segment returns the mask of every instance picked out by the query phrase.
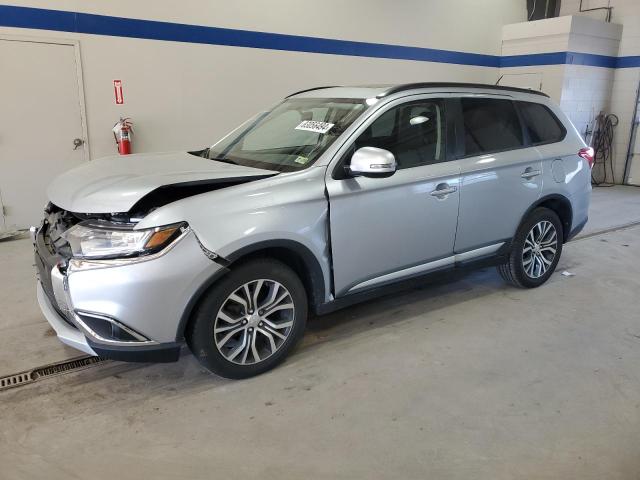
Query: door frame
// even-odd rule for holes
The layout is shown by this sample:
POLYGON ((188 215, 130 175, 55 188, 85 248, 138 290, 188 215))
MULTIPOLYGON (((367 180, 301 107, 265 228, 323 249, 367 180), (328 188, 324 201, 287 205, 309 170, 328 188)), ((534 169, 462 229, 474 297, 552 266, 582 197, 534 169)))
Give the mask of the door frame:
MULTIPOLYGON (((83 140, 82 151, 84 161, 91 161, 90 155, 88 129, 82 65, 82 61, 80 49, 80 41, 75 39, 48 37, 16 35, 14 34, 0 33, 0 41, 31 43, 37 43, 72 46, 74 50, 75 68, 76 83, 78 91, 80 121, 83 140)), ((4 205, 2 199, 2 193, 0 190, 0 232, 4 231, 7 227, 4 212, 4 205)))
POLYGON ((9 41, 31 43, 37 43, 72 46, 74 50, 76 77, 78 92, 81 128, 84 142, 82 146, 84 161, 91 161, 90 155, 88 129, 86 113, 86 108, 82 64, 82 60, 79 40, 65 38, 26 36, 0 33, 0 41, 9 41))

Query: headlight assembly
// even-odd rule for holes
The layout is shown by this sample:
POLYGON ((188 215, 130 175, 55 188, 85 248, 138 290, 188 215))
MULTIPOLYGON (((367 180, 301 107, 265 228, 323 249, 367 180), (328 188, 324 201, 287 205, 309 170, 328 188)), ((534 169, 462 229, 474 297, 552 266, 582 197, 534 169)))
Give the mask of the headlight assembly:
POLYGON ((89 222, 80 223, 67 230, 63 235, 70 245, 74 258, 85 259, 110 259, 146 255, 158 252, 174 241, 186 229, 186 224, 182 223, 142 230, 134 230, 133 226, 106 222, 89 222))

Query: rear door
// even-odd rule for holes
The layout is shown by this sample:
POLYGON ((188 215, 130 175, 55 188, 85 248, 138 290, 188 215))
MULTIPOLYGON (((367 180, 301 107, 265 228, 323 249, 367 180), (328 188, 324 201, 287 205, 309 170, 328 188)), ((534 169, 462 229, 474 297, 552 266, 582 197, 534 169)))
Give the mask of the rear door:
POLYGON ((426 98, 419 100, 394 102, 385 107, 362 125, 351 142, 339 152, 340 164, 329 167, 326 182, 330 205, 330 227, 335 295, 339 296, 392 282, 451 264, 457 221, 459 197, 459 167, 456 161, 449 161, 445 101, 440 99, 426 98), (343 168, 355 150, 367 146, 382 148, 394 153, 399 169, 391 176, 386 178, 346 177, 343 168))
POLYGON ((491 253, 512 237, 527 209, 540 197, 542 189, 542 167, 541 156, 535 147, 529 146, 518 112, 512 100, 508 97, 468 95, 460 98, 458 115, 459 147, 462 152, 461 169, 460 213, 455 245, 455 253, 471 252, 471 257, 491 253))

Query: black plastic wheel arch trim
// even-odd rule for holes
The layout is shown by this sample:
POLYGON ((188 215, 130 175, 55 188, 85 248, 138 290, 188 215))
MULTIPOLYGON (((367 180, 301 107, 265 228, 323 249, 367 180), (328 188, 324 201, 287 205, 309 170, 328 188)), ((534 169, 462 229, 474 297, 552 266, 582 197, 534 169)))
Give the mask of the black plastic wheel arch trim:
POLYGON ((185 329, 197 304, 208 289, 230 271, 232 264, 253 253, 271 248, 278 248, 287 249, 297 254, 302 260, 311 280, 312 297, 310 303, 314 309, 325 301, 325 295, 324 276, 319 262, 308 248, 296 241, 280 239, 257 242, 242 248, 223 258, 219 257, 215 261, 223 267, 209 277, 190 298, 181 316, 176 333, 176 341, 181 341, 184 337, 185 329))
POLYGON ((313 305, 319 304, 325 301, 325 278, 320 263, 314 254, 305 246, 297 241, 286 239, 274 239, 257 242, 242 248, 224 257, 231 263, 235 262, 248 255, 255 252, 272 248, 280 248, 289 250, 297 254, 302 260, 311 280, 311 293, 310 304, 313 305))
MULTIPOLYGON (((522 223, 534 209, 539 207, 548 200, 556 200, 568 205, 570 216, 566 226, 562 218, 558 215, 563 227, 563 239, 565 244, 570 238, 570 231, 573 220, 573 208, 569 199, 563 195, 557 194, 549 194, 539 199, 527 209, 521 218, 521 220, 517 228, 519 228, 522 223)), ((514 238, 516 233, 514 232, 514 238)))

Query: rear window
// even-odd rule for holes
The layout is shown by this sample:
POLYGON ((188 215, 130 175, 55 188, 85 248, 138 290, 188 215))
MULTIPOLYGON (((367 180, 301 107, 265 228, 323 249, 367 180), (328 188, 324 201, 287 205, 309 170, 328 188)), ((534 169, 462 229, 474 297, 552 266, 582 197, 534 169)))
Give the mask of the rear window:
POLYGON ((518 148, 523 147, 523 139, 522 130, 518 116, 512 101, 499 99, 475 98, 461 98, 465 135, 465 147, 466 155, 475 155, 518 148))
POLYGON ((533 144, 540 144, 557 142, 562 140, 565 134, 565 130, 559 121, 551 111, 545 106, 540 104, 529 102, 517 102, 531 142, 533 144))

